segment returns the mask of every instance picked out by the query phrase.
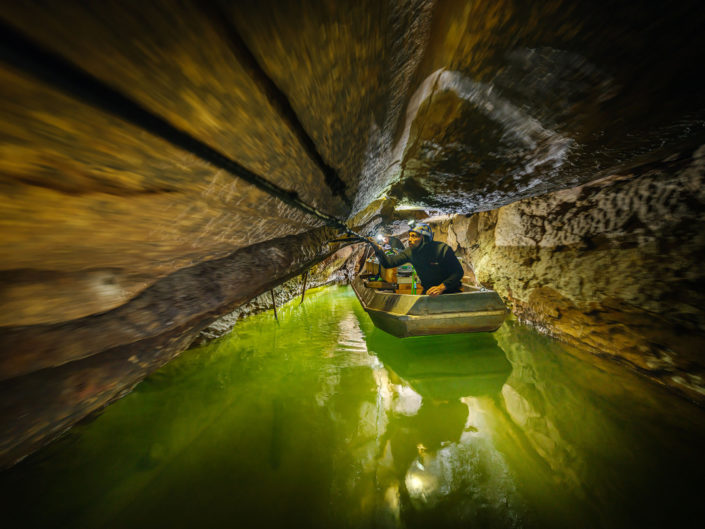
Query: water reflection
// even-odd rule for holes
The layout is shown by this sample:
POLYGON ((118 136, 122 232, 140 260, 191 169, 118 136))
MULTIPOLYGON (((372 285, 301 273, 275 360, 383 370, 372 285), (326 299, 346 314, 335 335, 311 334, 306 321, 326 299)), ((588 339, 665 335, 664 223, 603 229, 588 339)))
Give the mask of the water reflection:
POLYGON ((461 523, 478 523, 486 527, 613 527, 690 526, 703 515, 701 477, 705 469, 705 459, 696 448, 705 442, 705 422, 702 411, 678 400, 619 367, 553 341, 511 321, 494 334, 463 335, 398 340, 376 329, 367 333, 367 348, 383 364, 385 376, 377 375, 378 391, 387 395, 386 424, 378 443, 379 482, 389 523, 400 527, 455 526, 461 523))
POLYGON ((452 525, 461 520, 482 519, 494 526, 511 526, 511 520, 521 508, 501 455, 494 449, 483 416, 487 403, 497 404, 501 397, 501 390, 511 371, 511 365, 492 335, 484 334, 413 338, 400 340, 374 328, 367 336, 368 351, 377 356, 386 370, 387 377, 377 376, 380 394, 390 394, 387 426, 379 441, 379 463, 385 472, 378 472, 388 518, 403 526, 423 526, 430 524, 452 525), (487 459, 494 461, 491 467, 486 464, 487 459), (408 402, 416 402, 416 407, 409 407, 408 402))
POLYGON ((505 455, 535 515, 543 525, 593 527, 695 527, 705 513, 699 499, 705 491, 702 482, 705 460, 700 450, 693 450, 705 442, 705 418, 701 410, 680 400, 616 365, 546 338, 520 325, 508 323, 495 334, 514 369, 502 389, 500 404, 489 416, 492 429, 503 434, 496 436, 496 448, 505 455))
POLYGON ((399 339, 375 328, 366 338, 369 353, 376 355, 386 367, 406 381, 414 390, 427 399, 444 400, 457 400, 463 397, 486 395, 498 395, 511 370, 511 365, 492 334, 486 333, 433 336, 399 339))
POLYGON ((18 527, 123 528, 260 527, 385 527, 398 528, 433 527, 534 528, 699 527, 703 518, 705 419, 703 411, 650 385, 621 368, 577 352, 510 321, 495 333, 398 339, 376 330, 349 288, 307 292, 305 306, 282 306, 277 324, 270 312, 239 322, 236 335, 186 353, 143 382, 132 394, 106 409, 95 421, 74 428, 67 436, 0 476, 4 513, 18 527))

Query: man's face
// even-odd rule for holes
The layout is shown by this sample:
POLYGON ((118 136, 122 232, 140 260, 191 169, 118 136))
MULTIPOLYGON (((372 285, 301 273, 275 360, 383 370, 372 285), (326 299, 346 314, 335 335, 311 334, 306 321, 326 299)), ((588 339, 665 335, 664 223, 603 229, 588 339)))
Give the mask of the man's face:
POLYGON ((414 248, 418 247, 420 244, 422 240, 422 236, 415 232, 411 231, 408 236, 409 247, 414 248))

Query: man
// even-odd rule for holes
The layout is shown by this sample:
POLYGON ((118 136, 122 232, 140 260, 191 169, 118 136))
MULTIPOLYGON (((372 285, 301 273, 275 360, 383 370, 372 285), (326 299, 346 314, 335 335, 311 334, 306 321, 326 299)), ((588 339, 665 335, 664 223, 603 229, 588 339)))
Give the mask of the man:
POLYGON ((380 264, 386 268, 393 268, 410 261, 415 269, 424 288, 424 293, 433 296, 445 293, 460 292, 462 278, 464 274, 463 268, 451 248, 443 242, 433 242, 433 234, 428 224, 418 223, 409 231, 409 246, 402 252, 395 255, 386 255, 382 248, 375 244, 373 246, 380 264))

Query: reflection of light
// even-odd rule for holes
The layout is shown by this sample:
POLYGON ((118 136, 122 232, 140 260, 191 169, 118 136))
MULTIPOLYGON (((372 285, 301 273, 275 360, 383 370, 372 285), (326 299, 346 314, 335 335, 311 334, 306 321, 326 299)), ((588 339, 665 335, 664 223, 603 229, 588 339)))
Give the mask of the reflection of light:
MULTIPOLYGON (((374 355, 370 355, 370 357, 369 364, 371 368, 376 370, 385 368, 384 367, 384 366, 380 360, 375 356, 374 355)), ((386 376, 386 371, 385 374, 386 376)))
POLYGON ((402 385, 395 385, 397 396, 393 403, 393 412, 408 416, 416 415, 420 409, 423 401, 422 396, 412 389, 411 387, 402 385))
POLYGON ((412 464, 406 475, 405 480, 406 487, 410 497, 414 500, 420 500, 427 503, 432 493, 438 488, 438 481, 437 477, 426 470, 419 460, 415 460, 412 464))
MULTIPOLYGON (((351 365, 369 365, 371 357, 368 353, 365 338, 358 321, 354 314, 350 313, 340 320, 338 327, 338 351, 344 351, 350 353, 358 353, 354 355, 346 355, 346 361, 351 365)), ((331 357, 335 356, 335 351, 331 351, 328 356, 331 357)))
POLYGON ((382 241, 384 240, 384 236, 381 234, 377 234, 376 239, 381 242, 382 241))
POLYGON ((388 511, 391 513, 397 523, 399 522, 400 512, 399 489, 398 483, 395 483, 387 489, 384 496, 388 511))
POLYGON ((420 494, 423 489, 423 480, 418 476, 414 474, 410 474, 407 479, 407 488, 411 494, 420 494))
POLYGON ((473 439, 480 437, 491 438, 491 431, 487 423, 487 414, 491 416, 492 412, 489 402, 485 399, 473 397, 464 397, 459 400, 468 407, 468 414, 460 440, 460 444, 468 444, 473 442, 473 439))

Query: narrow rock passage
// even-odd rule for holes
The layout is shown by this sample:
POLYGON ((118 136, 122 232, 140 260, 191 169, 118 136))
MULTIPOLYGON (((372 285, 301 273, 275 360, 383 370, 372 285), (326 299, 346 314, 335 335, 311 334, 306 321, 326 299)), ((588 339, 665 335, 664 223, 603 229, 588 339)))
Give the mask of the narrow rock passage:
POLYGON ((78 423, 129 393, 141 380, 207 337, 222 331, 257 298, 310 270, 318 283, 351 278, 362 252, 330 241, 347 229, 366 237, 387 230, 404 239, 408 220, 424 221, 459 254, 467 278, 497 291, 518 321, 600 358, 604 356, 690 402, 705 406, 703 279, 705 96, 697 65, 705 63, 705 9, 699 0, 684 0, 673 6, 617 0, 606 11, 585 0, 467 2, 462 0, 246 2, 151 0, 147 2, 4 2, 0 9, 0 441, 0 468, 8 468, 78 423))

